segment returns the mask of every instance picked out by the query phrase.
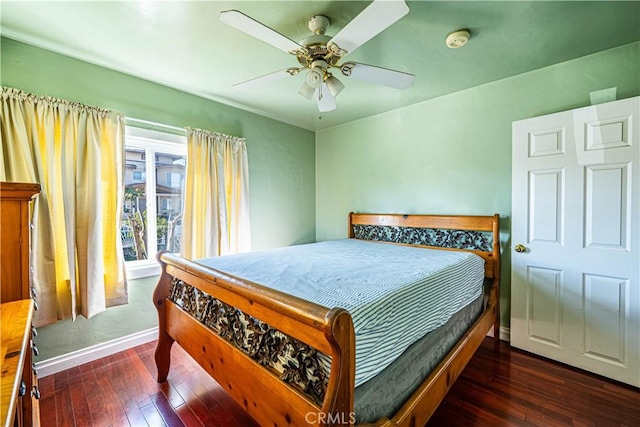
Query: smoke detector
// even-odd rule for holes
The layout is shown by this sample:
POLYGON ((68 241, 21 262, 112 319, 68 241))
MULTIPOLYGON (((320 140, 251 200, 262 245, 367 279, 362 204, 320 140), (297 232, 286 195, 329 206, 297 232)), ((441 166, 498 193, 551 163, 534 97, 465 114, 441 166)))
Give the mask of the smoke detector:
POLYGON ((458 30, 451 33, 447 36, 445 42, 448 47, 453 49, 462 47, 467 43, 470 37, 470 31, 465 29, 463 30, 458 30))

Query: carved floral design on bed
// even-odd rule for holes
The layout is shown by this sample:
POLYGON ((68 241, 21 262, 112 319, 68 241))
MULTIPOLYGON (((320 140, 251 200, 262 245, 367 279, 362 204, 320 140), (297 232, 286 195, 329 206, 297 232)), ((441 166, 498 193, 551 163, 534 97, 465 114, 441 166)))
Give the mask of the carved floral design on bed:
POLYGON ((480 250, 483 251, 492 251, 493 238, 491 232, 457 230, 426 228, 353 224, 353 229, 355 239, 391 242, 409 244, 415 244, 450 248, 480 250))
POLYGON ((249 356, 259 364, 270 368, 285 382, 296 386, 300 389, 316 403, 321 405, 324 399, 331 367, 331 357, 243 312, 199 290, 179 279, 173 278, 169 299, 203 324, 249 356))

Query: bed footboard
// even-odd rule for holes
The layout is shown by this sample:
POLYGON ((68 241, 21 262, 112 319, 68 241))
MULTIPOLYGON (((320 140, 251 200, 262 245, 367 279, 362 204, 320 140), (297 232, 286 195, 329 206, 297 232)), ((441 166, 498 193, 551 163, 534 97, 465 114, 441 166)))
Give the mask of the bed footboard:
POLYGON ((162 252, 157 255, 162 268, 162 274, 153 296, 159 319, 159 337, 155 355, 159 383, 166 380, 170 367, 170 353, 173 343, 178 342, 260 425, 328 425, 353 423, 355 347, 353 324, 349 313, 342 309, 329 309, 235 277, 204 267, 173 254, 162 252), (317 365, 327 366, 326 374, 317 365))

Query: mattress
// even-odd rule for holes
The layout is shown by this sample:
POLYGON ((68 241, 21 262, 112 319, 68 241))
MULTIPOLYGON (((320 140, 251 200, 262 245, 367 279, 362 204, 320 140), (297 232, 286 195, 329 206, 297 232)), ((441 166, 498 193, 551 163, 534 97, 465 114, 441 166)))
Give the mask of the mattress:
POLYGON ((354 323, 356 346, 356 387, 368 381, 399 357, 408 347, 426 334, 445 324, 454 314, 483 294, 484 262, 479 256, 466 252, 435 250, 350 239, 342 239, 276 249, 196 260, 196 262, 224 272, 313 302, 328 308, 341 307, 349 311, 354 323))
POLYGON ((391 418, 420 386, 445 356, 477 319, 482 312, 484 307, 483 297, 480 297, 456 313, 443 325, 430 332, 407 348, 398 358, 377 375, 355 389, 354 408, 356 423, 361 424, 374 423, 383 418, 391 418))

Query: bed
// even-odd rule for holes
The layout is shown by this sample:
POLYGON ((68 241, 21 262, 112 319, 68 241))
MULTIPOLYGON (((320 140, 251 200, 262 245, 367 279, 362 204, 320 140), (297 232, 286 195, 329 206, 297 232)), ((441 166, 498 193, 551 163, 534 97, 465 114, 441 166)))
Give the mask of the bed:
POLYGON ((159 319, 159 336, 155 355, 159 383, 166 380, 170 367, 170 349, 176 341, 261 425, 370 425, 385 426, 425 424, 491 328, 496 339, 499 335, 499 216, 450 216, 350 213, 348 223, 348 238, 259 253, 192 261, 163 251, 157 255, 163 271, 153 296, 159 319), (417 267, 431 257, 443 264, 423 278, 417 267), (410 329, 399 329, 400 319, 411 319, 410 329), (375 273, 379 270, 393 273, 382 281, 375 273), (283 259, 305 259, 304 263, 288 264, 283 259), (442 302, 428 293, 445 294, 442 302), (349 279, 349 286, 339 282, 349 279), (329 258, 338 252, 340 258, 329 258))

